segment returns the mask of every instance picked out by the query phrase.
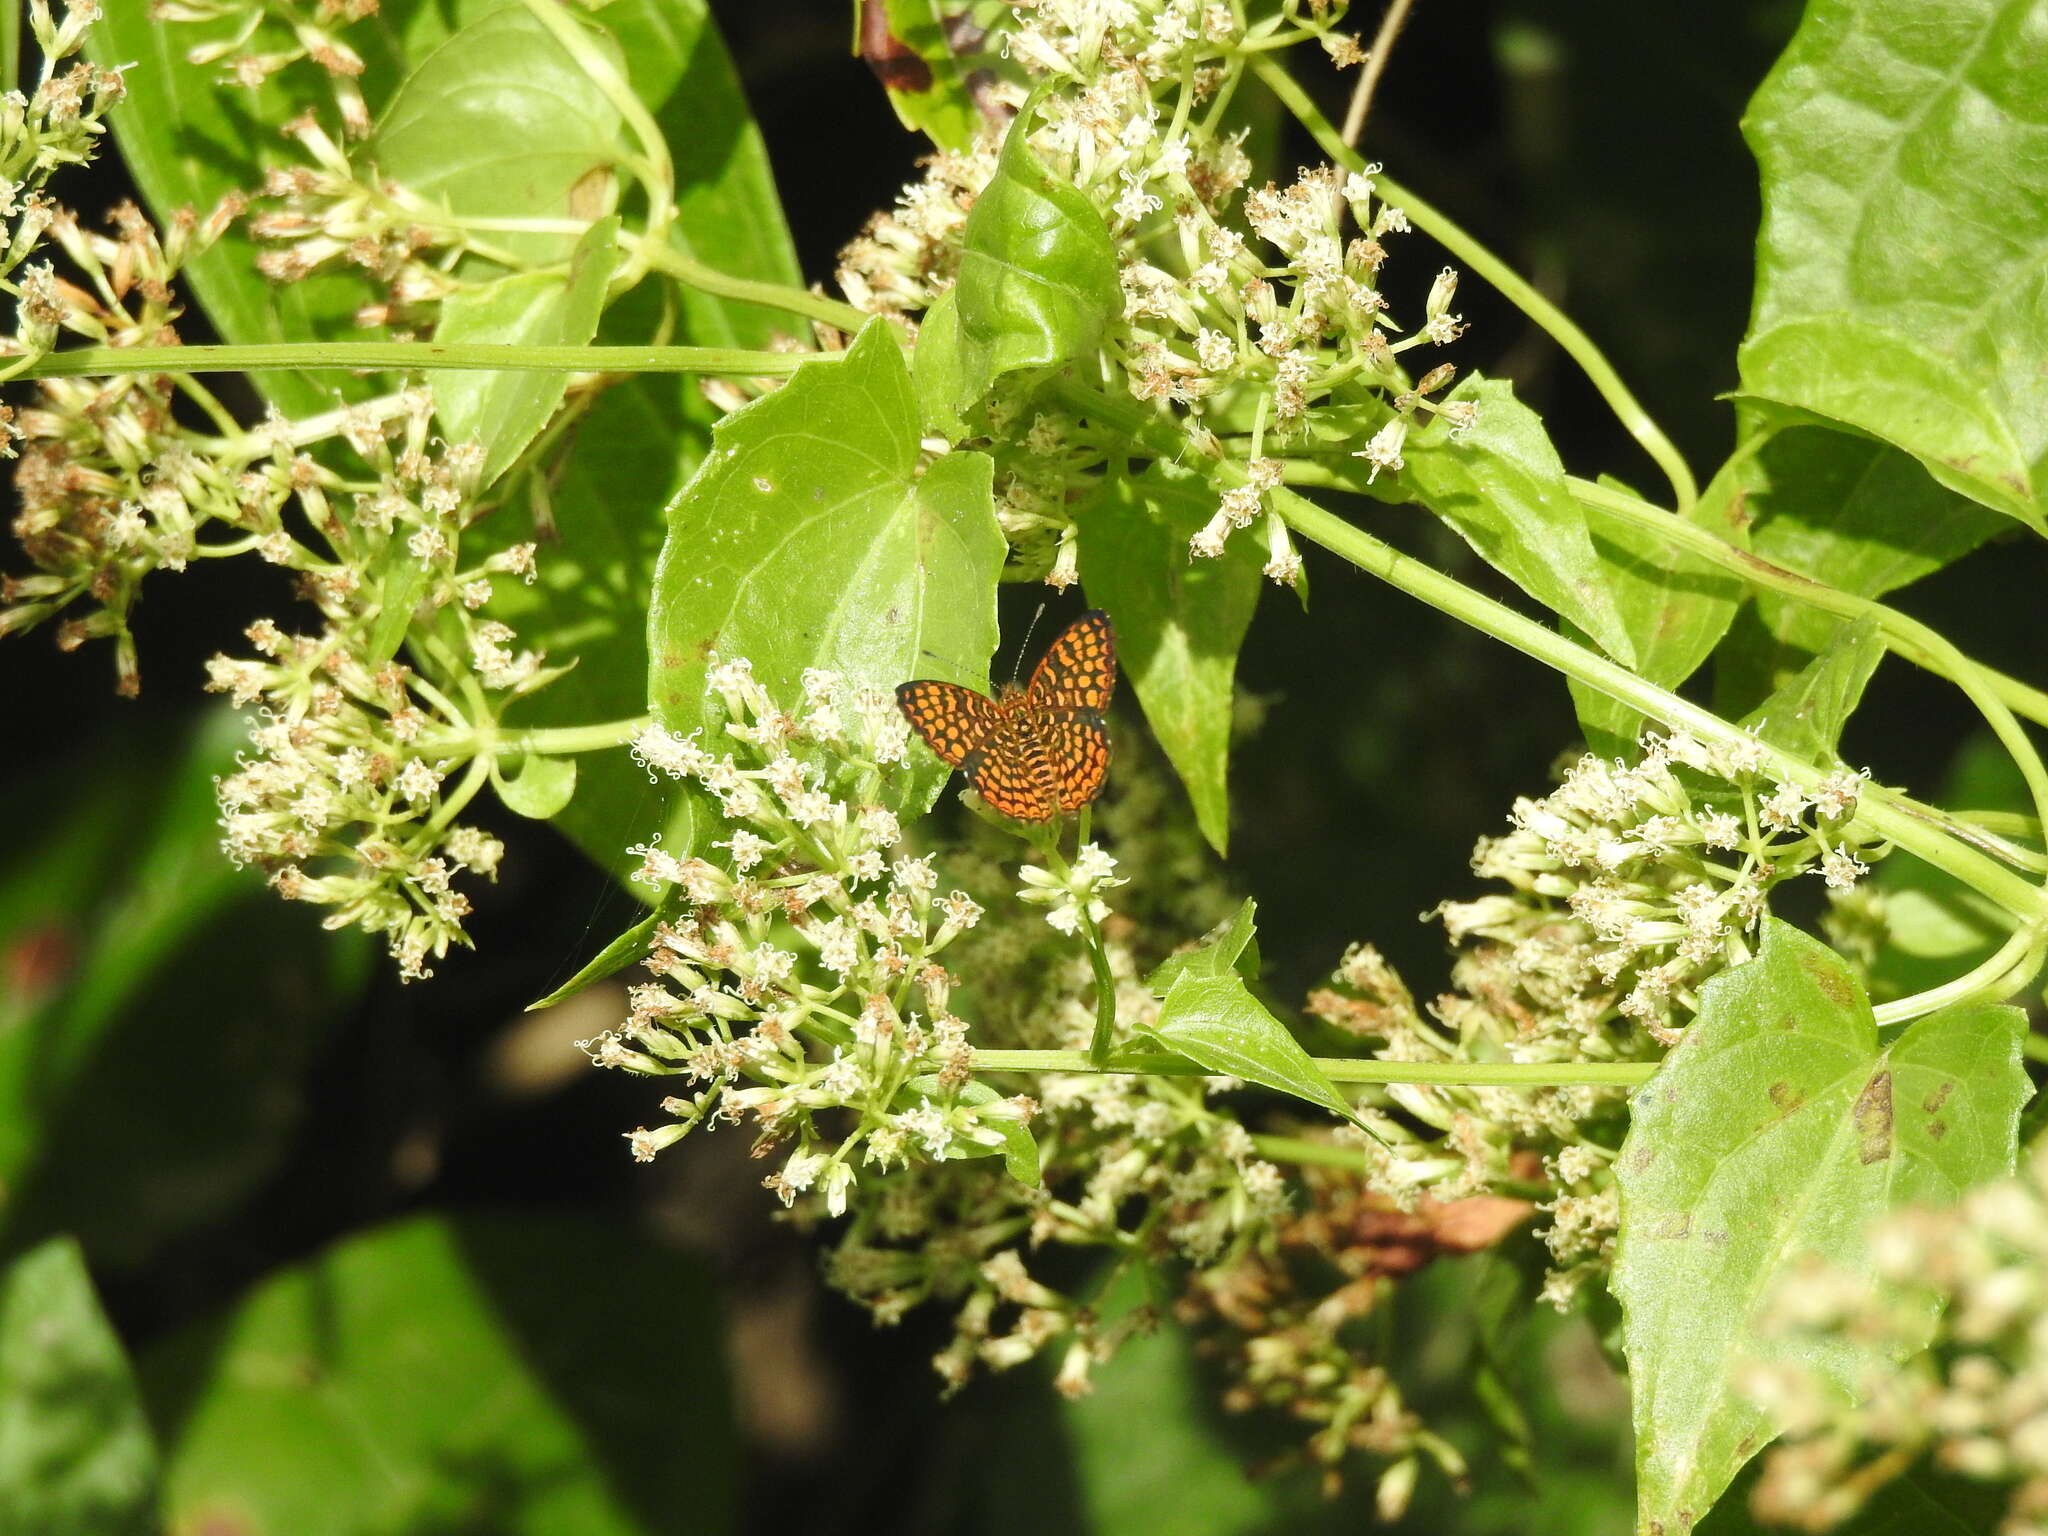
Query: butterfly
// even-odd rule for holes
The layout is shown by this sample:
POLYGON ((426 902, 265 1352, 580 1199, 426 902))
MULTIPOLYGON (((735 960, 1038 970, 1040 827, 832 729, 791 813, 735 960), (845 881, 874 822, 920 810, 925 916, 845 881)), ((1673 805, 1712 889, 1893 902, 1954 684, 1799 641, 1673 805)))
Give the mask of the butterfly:
POLYGON ((1111 748, 1103 717, 1116 682, 1115 636, 1108 614, 1095 609, 1081 616, 1055 639, 1023 688, 1003 687, 993 699, 963 686, 933 679, 901 683, 895 693, 905 718, 944 763, 964 770, 975 791, 995 810, 1019 821, 1044 822, 1079 809, 1100 794, 1111 748))

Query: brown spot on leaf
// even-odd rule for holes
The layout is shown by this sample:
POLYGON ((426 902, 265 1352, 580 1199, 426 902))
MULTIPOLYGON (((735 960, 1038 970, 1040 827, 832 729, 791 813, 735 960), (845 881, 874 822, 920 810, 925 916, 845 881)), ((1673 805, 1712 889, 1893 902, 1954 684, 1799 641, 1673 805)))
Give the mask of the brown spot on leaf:
POLYGON ((920 93, 931 90, 934 82, 930 64, 890 31, 884 0, 861 0, 859 24, 860 35, 859 52, 884 87, 890 91, 920 93))
POLYGON ((1804 1094, 1788 1082, 1778 1081, 1769 1085, 1767 1092, 1769 1100, 1778 1112, 1776 1119, 1782 1120, 1797 1110, 1806 1102, 1804 1094))
POLYGON ((1889 1071, 1880 1071, 1872 1077, 1856 1100, 1853 1111, 1853 1122, 1857 1133, 1859 1161, 1866 1166, 1886 1159, 1891 1155, 1894 1124, 1893 1077, 1889 1071))
POLYGON ((1668 1212, 1659 1219, 1651 1231, 1651 1237, 1669 1240, 1682 1240, 1690 1236, 1690 1212, 1668 1212))
POLYGON ((1844 1007, 1851 1006, 1855 1000, 1854 984, 1849 977, 1833 967, 1822 956, 1802 956, 1799 962, 1820 992, 1831 1002, 1844 1007))
POLYGON ((1928 1094, 1922 1103, 1923 1110, 1930 1115, 1937 1113, 1954 1091, 1955 1083, 1952 1079, 1943 1083, 1928 1094))
POLYGON ((1926 1128, 1926 1133, 1929 1139, 1937 1141, 1945 1137, 1949 1128, 1948 1122, 1937 1119, 1929 1122, 1926 1128))

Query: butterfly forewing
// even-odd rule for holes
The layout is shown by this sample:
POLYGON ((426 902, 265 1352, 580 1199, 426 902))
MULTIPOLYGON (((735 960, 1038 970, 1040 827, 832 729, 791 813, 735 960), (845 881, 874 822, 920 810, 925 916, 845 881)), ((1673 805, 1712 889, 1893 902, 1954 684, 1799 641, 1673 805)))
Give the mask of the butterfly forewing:
POLYGON ((1059 712, 1084 711, 1100 712, 1108 708, 1114 690, 1116 669, 1113 625, 1106 613, 1096 609, 1085 614, 1057 637, 1033 673, 1026 694, 1033 709, 1059 712))
POLYGON ((989 698, 959 685, 933 680, 918 680, 899 685, 895 695, 905 718, 940 759, 950 767, 959 767, 970 753, 985 744, 1001 717, 996 705, 989 698))

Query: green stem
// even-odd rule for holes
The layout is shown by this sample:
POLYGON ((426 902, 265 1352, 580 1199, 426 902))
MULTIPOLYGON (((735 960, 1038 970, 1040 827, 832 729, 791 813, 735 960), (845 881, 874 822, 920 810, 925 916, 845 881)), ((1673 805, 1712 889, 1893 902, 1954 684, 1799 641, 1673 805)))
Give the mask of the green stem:
POLYGON ((788 376, 806 362, 837 359, 838 353, 787 353, 727 348, 612 346, 526 346, 490 344, 336 342, 164 347, 79 347, 43 356, 16 376, 26 378, 170 373, 181 374, 291 370, 519 370, 606 373, 691 373, 754 377, 788 376))
MULTIPOLYGON (((1838 590, 1723 543, 1710 532, 1625 494, 1582 481, 1571 481, 1573 494, 1582 504, 1605 511, 1667 538, 1680 528, 1688 530, 1675 539, 1681 545, 1743 576, 1746 580, 1852 622, 1869 621, 1889 644, 1960 688, 1981 713, 2019 769, 2033 800, 2037 817, 2048 823, 2048 769, 2010 707, 1982 668, 1933 628, 1872 600, 1838 590)), ((2048 909, 2037 905, 2036 924, 2048 918, 2048 909)))
POLYGON ((643 242, 619 280, 622 288, 631 288, 652 262, 650 246, 661 238, 673 218, 676 183, 673 161, 664 133, 611 58, 557 0, 524 0, 526 7, 616 109, 641 146, 648 200, 646 228, 653 241, 643 242))
POLYGON ((1873 1009, 1875 1022, 1881 1026, 1899 1023, 1948 1007, 1983 998, 1999 1002, 2017 990, 2012 978, 2017 977, 2021 986, 2039 969, 2044 945, 2040 924, 2022 926, 1992 955, 1970 971, 1939 986, 1873 1009))
POLYGON ((1096 1018, 1088 1054, 1089 1059, 1098 1064, 1106 1060, 1113 1040, 1116 1017, 1115 983, 1100 933, 1084 901, 1080 904, 1079 917, 1089 956, 1095 989, 1096 1018))
POLYGON ((698 261, 671 245, 650 243, 646 256, 649 265, 685 284, 711 295, 804 316, 852 334, 859 331, 870 317, 852 305, 790 287, 732 277, 698 261))
MULTIPOLYGON (((1314 1057, 1315 1064, 1334 1082, 1373 1084, 1408 1083, 1533 1089, 1556 1086, 1636 1086, 1656 1072, 1657 1063, 1427 1063, 1314 1057)), ((1183 1057, 1170 1054, 1130 1054, 1097 1064, 1089 1052, 1074 1050, 978 1050, 973 1052, 969 1070, 982 1073, 1003 1071, 1178 1076, 1209 1076, 1211 1070, 1183 1057)))
MULTIPOLYGON (((1389 202, 1400 205, 1414 225, 1438 240, 1454 257, 1496 289, 1549 336, 1579 365, 1627 430, 1665 474, 1682 509, 1697 500, 1697 484, 1679 451, 1623 382, 1617 371, 1587 334, 1519 274, 1441 212, 1383 174, 1375 177, 1389 202)), ((1356 172, 1364 168, 1363 158, 1347 145, 1279 59, 1254 59, 1251 67, 1336 163, 1356 172)))
MULTIPOLYGON (((1711 743, 1730 745, 1753 738, 1709 711, 1647 681, 1611 661, 1400 552, 1283 486, 1269 491, 1273 506, 1294 531, 1424 602, 1648 716, 1711 743)), ((1959 879, 2029 923, 2048 919, 2048 900, 2040 889, 1937 828, 1879 785, 1865 785, 1855 818, 1859 825, 1959 879)), ((1826 774, 1762 742, 1774 775, 1811 791, 1826 774)))
POLYGON ((471 733, 423 737, 417 747, 423 756, 467 756, 487 751, 498 758, 528 755, 561 756, 616 748, 628 744, 653 721, 651 714, 627 719, 580 726, 529 729, 487 736, 471 733))
MULTIPOLYGON (((1643 529, 1738 576, 1757 588, 1774 591, 1806 604, 1852 619, 1871 618, 1894 652, 1910 662, 1946 677, 1950 675, 1937 657, 1940 651, 1925 644, 1926 626, 1877 601, 1844 593, 1733 546, 1702 525, 1610 487, 1566 476, 1574 498, 1590 510, 1643 529)), ((2005 706, 2038 723, 2048 724, 2048 693, 1970 659, 1967 666, 2005 706)))
POLYGON ((1362 1149, 1296 1137, 1255 1134, 1250 1137, 1258 1154, 1270 1161, 1301 1165, 1324 1166, 1360 1173, 1367 1163, 1362 1149))

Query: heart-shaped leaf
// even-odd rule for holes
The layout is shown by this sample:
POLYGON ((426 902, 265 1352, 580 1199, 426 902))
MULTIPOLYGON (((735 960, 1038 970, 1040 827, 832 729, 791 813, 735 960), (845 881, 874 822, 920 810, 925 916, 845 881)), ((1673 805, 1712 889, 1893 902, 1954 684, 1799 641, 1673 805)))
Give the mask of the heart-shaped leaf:
MULTIPOLYGON (((806 363, 784 386, 725 419, 714 431, 714 452, 672 505, 650 609, 651 702, 663 726, 687 734, 704 725, 704 677, 711 657, 746 657, 769 695, 794 703, 806 668, 833 670, 854 687, 887 691, 915 676, 933 677, 987 689, 986 663, 997 642, 995 592, 1007 546, 993 513, 991 462, 981 454, 952 453, 922 465, 916 404, 902 352, 887 321, 867 325, 841 360, 806 363)), ((922 812, 947 774, 933 757, 920 753, 898 791, 901 808, 922 812)))
POLYGON ((1740 355, 1743 392, 1840 422, 1913 454, 1942 484, 2042 531, 2048 531, 2048 376, 2032 362, 2048 351, 2048 312, 2040 302, 2040 265, 2048 244, 2048 208, 2036 170, 2048 148, 2048 72, 2041 67, 2040 17, 2035 0, 1814 0, 1795 37, 1752 100, 1743 128, 1761 168, 1764 205, 1752 326, 1740 355))
POLYGON ((2025 1016, 2010 1007, 1958 1007, 1924 1018, 1881 1045, 1868 999, 1842 959, 1817 941, 1775 919, 1766 919, 1759 956, 1710 980, 1686 1039, 1632 1102, 1632 1125, 1617 1164, 1622 1220, 1611 1286, 1622 1304, 1636 1427, 1640 1529, 1687 1530, 1707 1512, 1735 1473, 1777 1431, 1767 1412, 1737 1386, 1751 1360, 1797 1361, 1847 1391, 1867 1361, 1848 1341, 1764 1334, 1758 1325, 1779 1284, 1816 1259, 1857 1277, 1872 1275, 1867 1229, 1875 1218, 1904 1204, 1949 1202, 1975 1183, 2011 1173, 2020 1107, 2032 1091, 2019 1055, 2025 1016))

